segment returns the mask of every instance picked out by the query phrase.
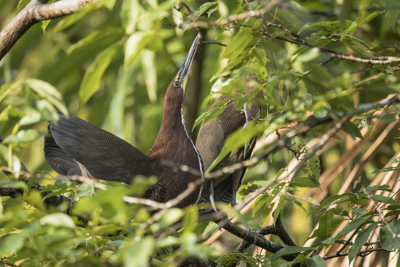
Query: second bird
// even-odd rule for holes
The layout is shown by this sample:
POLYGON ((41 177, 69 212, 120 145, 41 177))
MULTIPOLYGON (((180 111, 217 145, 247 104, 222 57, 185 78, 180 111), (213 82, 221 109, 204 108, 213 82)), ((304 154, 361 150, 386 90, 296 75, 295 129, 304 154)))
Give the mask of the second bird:
MULTIPOLYGON (((259 114, 260 106, 256 104, 250 105, 246 102, 241 110, 236 109, 237 101, 231 100, 225 95, 221 95, 216 100, 209 110, 216 108, 218 102, 228 102, 225 110, 214 119, 201 126, 196 143, 198 149, 204 162, 204 169, 206 170, 211 166, 213 162, 219 155, 227 137, 235 131, 247 125, 249 121, 253 119, 259 114)), ((246 171, 246 167, 236 171, 232 174, 227 174, 215 180, 210 180, 206 181, 204 188, 205 189, 202 195, 202 201, 211 202, 213 209, 217 210, 215 202, 222 202, 234 205, 236 204, 236 193, 242 182, 243 177, 246 171)), ((254 137, 247 145, 227 155, 213 170, 216 170, 250 158, 256 140, 254 137)), ((247 87, 247 93, 252 92, 258 81, 250 72, 248 77, 244 78, 244 83, 247 87)), ((258 92, 255 98, 260 98, 262 93, 258 92)))

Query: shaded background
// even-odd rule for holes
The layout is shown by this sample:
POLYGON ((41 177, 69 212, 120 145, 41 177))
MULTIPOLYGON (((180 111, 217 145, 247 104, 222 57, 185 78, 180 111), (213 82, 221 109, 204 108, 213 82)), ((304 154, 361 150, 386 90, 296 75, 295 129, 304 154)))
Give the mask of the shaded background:
MULTIPOLYGON (((170 10, 149 24, 145 20, 136 24, 136 30, 155 31, 162 41, 162 46, 150 51, 145 46, 133 61, 124 67, 124 46, 120 45, 101 79, 101 86, 86 103, 81 104, 78 93, 83 78, 90 65, 102 51, 117 41, 127 42, 128 32, 121 12, 123 1, 117 1, 114 7, 109 9, 105 7, 89 9, 82 13, 51 21, 43 34, 42 24, 35 25, 23 36, 0 63, 0 83, 11 82, 21 79, 36 78, 50 83, 61 93, 69 112, 121 137, 146 153, 153 144, 161 124, 163 100, 167 87, 179 69, 197 32, 193 29, 185 32, 177 28, 183 14, 187 15, 185 7, 179 12, 170 10)), ((297 120, 313 109, 307 106, 308 98, 325 103, 329 93, 335 92, 328 102, 337 111, 384 98, 390 93, 399 91, 397 67, 383 66, 370 67, 359 63, 335 60, 323 66, 317 65, 327 59, 326 55, 310 50, 297 53, 298 46, 277 40, 260 45, 266 52, 268 60, 266 67, 268 73, 265 81, 280 73, 279 81, 265 87, 271 92, 265 100, 276 101, 276 105, 264 106, 261 117, 266 120, 286 107, 288 112, 295 110, 297 120), (300 74, 310 69, 314 71, 300 82, 289 73, 300 74), (385 75, 375 77, 379 72, 385 75)), ((226 61, 219 59, 224 47, 213 44, 202 44, 199 49, 192 69, 192 73, 185 101, 188 128, 191 129, 195 119, 212 104, 210 93, 214 83, 209 80, 226 65, 226 61)), ((355 32, 355 36, 363 40, 364 47, 339 42, 329 43, 328 47, 347 54, 372 55, 398 55, 400 51, 393 46, 400 41, 399 31, 398 10, 384 11, 355 32)), ((301 12, 284 10, 266 15, 267 18, 294 30, 301 30, 301 36, 311 36, 315 32, 322 32, 327 25, 307 27, 309 23, 343 20, 355 21, 360 14, 351 8, 342 10, 336 1, 296 1, 304 7, 332 12, 341 16, 326 16, 305 14, 301 12)), ((387 138, 372 152, 360 174, 362 183, 369 184, 375 177, 373 170, 383 168, 400 149, 399 141, 393 137, 400 135, 397 130, 387 133, 387 138)), ((287 149, 274 154, 273 158, 261 163, 249 171, 244 182, 259 181, 243 189, 243 194, 273 178, 280 169, 285 167, 294 155, 287 149)), ((284 222, 298 245, 302 244, 309 235, 317 220, 315 216, 306 217, 306 213, 297 205, 287 201, 283 212, 284 222)), ((0 133, 4 136, 10 135, 13 127, 19 120, 17 108, 30 102, 28 89, 23 88, 11 93, 7 99, 0 103, 0 113, 11 103, 16 106, 9 116, 0 118, 0 133)), ((370 139, 365 142, 349 164, 328 183, 325 192, 327 197, 337 193, 353 169, 385 129, 386 121, 370 139)), ((43 154, 43 138, 39 138, 27 146, 20 145, 21 160, 32 171, 50 171, 43 154)), ((322 173, 336 163, 358 140, 342 132, 338 142, 334 143, 319 157, 322 173)), ((0 24, 2 29, 22 7, 17 8, 17 2, 0 0, 0 24)), ((206 40, 229 44, 239 29, 224 31, 220 28, 206 30, 206 40)), ((326 132, 327 128, 320 127, 309 135, 296 139, 294 149, 299 150, 321 133, 326 132)), ((233 14, 238 6, 237 1, 217 1, 220 7, 218 15, 233 14)), ((154 3, 138 2, 141 12, 151 14, 158 8, 154 3)), ((290 193, 307 197, 308 188, 298 188, 290 193)), ((33 126, 42 132, 46 132, 47 123, 43 120, 33 126)), ((371 5, 373 1, 350 1, 347 5, 351 7, 364 3, 371 5)), ((189 7, 196 11, 201 3, 188 0, 189 7)), ((340 39, 340 26, 336 32, 330 28, 325 31, 340 39)), ((216 246, 235 247, 236 243, 231 244, 223 239, 216 246)), ((397 1, 377 1, 381 4, 396 5, 397 1)), ((304 209, 309 210, 312 205, 306 201, 302 201, 304 209)), ((377 126, 364 124, 360 117, 360 128, 377 126)), ((217 254, 223 254, 225 248, 219 247, 217 254)), ((260 143, 265 141, 266 136, 260 136, 260 143)), ((192 132, 194 139, 199 127, 192 132)))

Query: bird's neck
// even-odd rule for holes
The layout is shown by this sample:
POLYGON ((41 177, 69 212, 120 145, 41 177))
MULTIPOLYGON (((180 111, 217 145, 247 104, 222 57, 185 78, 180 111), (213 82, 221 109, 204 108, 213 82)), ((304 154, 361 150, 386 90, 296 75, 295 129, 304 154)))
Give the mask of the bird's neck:
POLYGON ((184 116, 183 99, 184 97, 183 92, 176 91, 179 89, 173 88, 168 88, 164 103, 162 124, 159 131, 156 141, 147 154, 151 160, 159 162, 163 160, 169 161, 178 165, 186 165, 202 172, 203 170, 200 155, 191 138, 187 129, 184 116))

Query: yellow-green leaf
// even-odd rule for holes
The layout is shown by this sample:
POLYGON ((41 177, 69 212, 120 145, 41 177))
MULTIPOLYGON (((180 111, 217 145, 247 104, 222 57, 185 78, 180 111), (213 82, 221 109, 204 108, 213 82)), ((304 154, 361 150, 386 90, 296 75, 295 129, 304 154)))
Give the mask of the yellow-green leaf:
POLYGON ((101 83, 101 79, 106 69, 110 63, 112 59, 120 45, 119 42, 106 49, 98 55, 96 59, 91 64, 86 72, 80 87, 79 94, 80 99, 82 103, 86 103, 90 98, 98 89, 101 83))

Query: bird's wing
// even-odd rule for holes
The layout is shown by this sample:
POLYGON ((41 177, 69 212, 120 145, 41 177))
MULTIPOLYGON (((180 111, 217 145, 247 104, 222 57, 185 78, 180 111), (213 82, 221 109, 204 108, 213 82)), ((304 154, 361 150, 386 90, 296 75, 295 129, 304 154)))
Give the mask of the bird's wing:
MULTIPOLYGON (((200 129, 196 144, 203 160, 206 170, 220 153, 226 138, 233 132, 242 127, 246 127, 248 122, 257 116, 261 106, 254 104, 249 108, 249 104, 246 103, 242 111, 236 110, 236 101, 230 101, 223 112, 214 119, 203 125, 200 129), (217 133, 222 132, 222 135, 217 133)), ((236 199, 235 194, 241 184, 247 168, 243 168, 214 182, 214 187, 206 186, 209 192, 210 200, 214 207, 214 201, 220 201, 234 204, 236 199)), ((214 169, 218 169, 250 158, 253 149, 255 144, 255 137, 248 144, 246 143, 245 147, 239 149, 227 157, 230 159, 225 159, 218 164, 214 169)), ((246 77, 246 83, 250 83, 247 88, 247 93, 252 92, 255 86, 253 82, 257 82, 256 77, 246 77)), ((224 101, 227 96, 221 95, 210 108, 210 110, 216 107, 216 103, 220 101, 224 101)), ((261 97, 261 93, 257 93, 256 98, 261 97)))
POLYGON ((66 176, 71 175, 82 175, 81 171, 76 161, 68 154, 57 145, 53 137, 47 135, 44 142, 44 151, 46 160, 52 169, 58 173, 66 176))
POLYGON ((81 119, 71 115, 67 118, 59 112, 60 120, 56 123, 51 122, 49 126, 49 130, 53 137, 56 145, 65 153, 63 154, 59 151, 55 153, 55 146, 49 145, 47 150, 46 159, 50 162, 55 161, 52 155, 58 156, 57 160, 59 165, 55 166, 68 166, 72 163, 71 159, 75 160, 83 173, 88 172, 89 176, 98 179, 130 183, 133 177, 139 174, 147 176, 154 175, 152 164, 148 157, 139 150, 130 144, 114 135, 95 126, 81 119))

